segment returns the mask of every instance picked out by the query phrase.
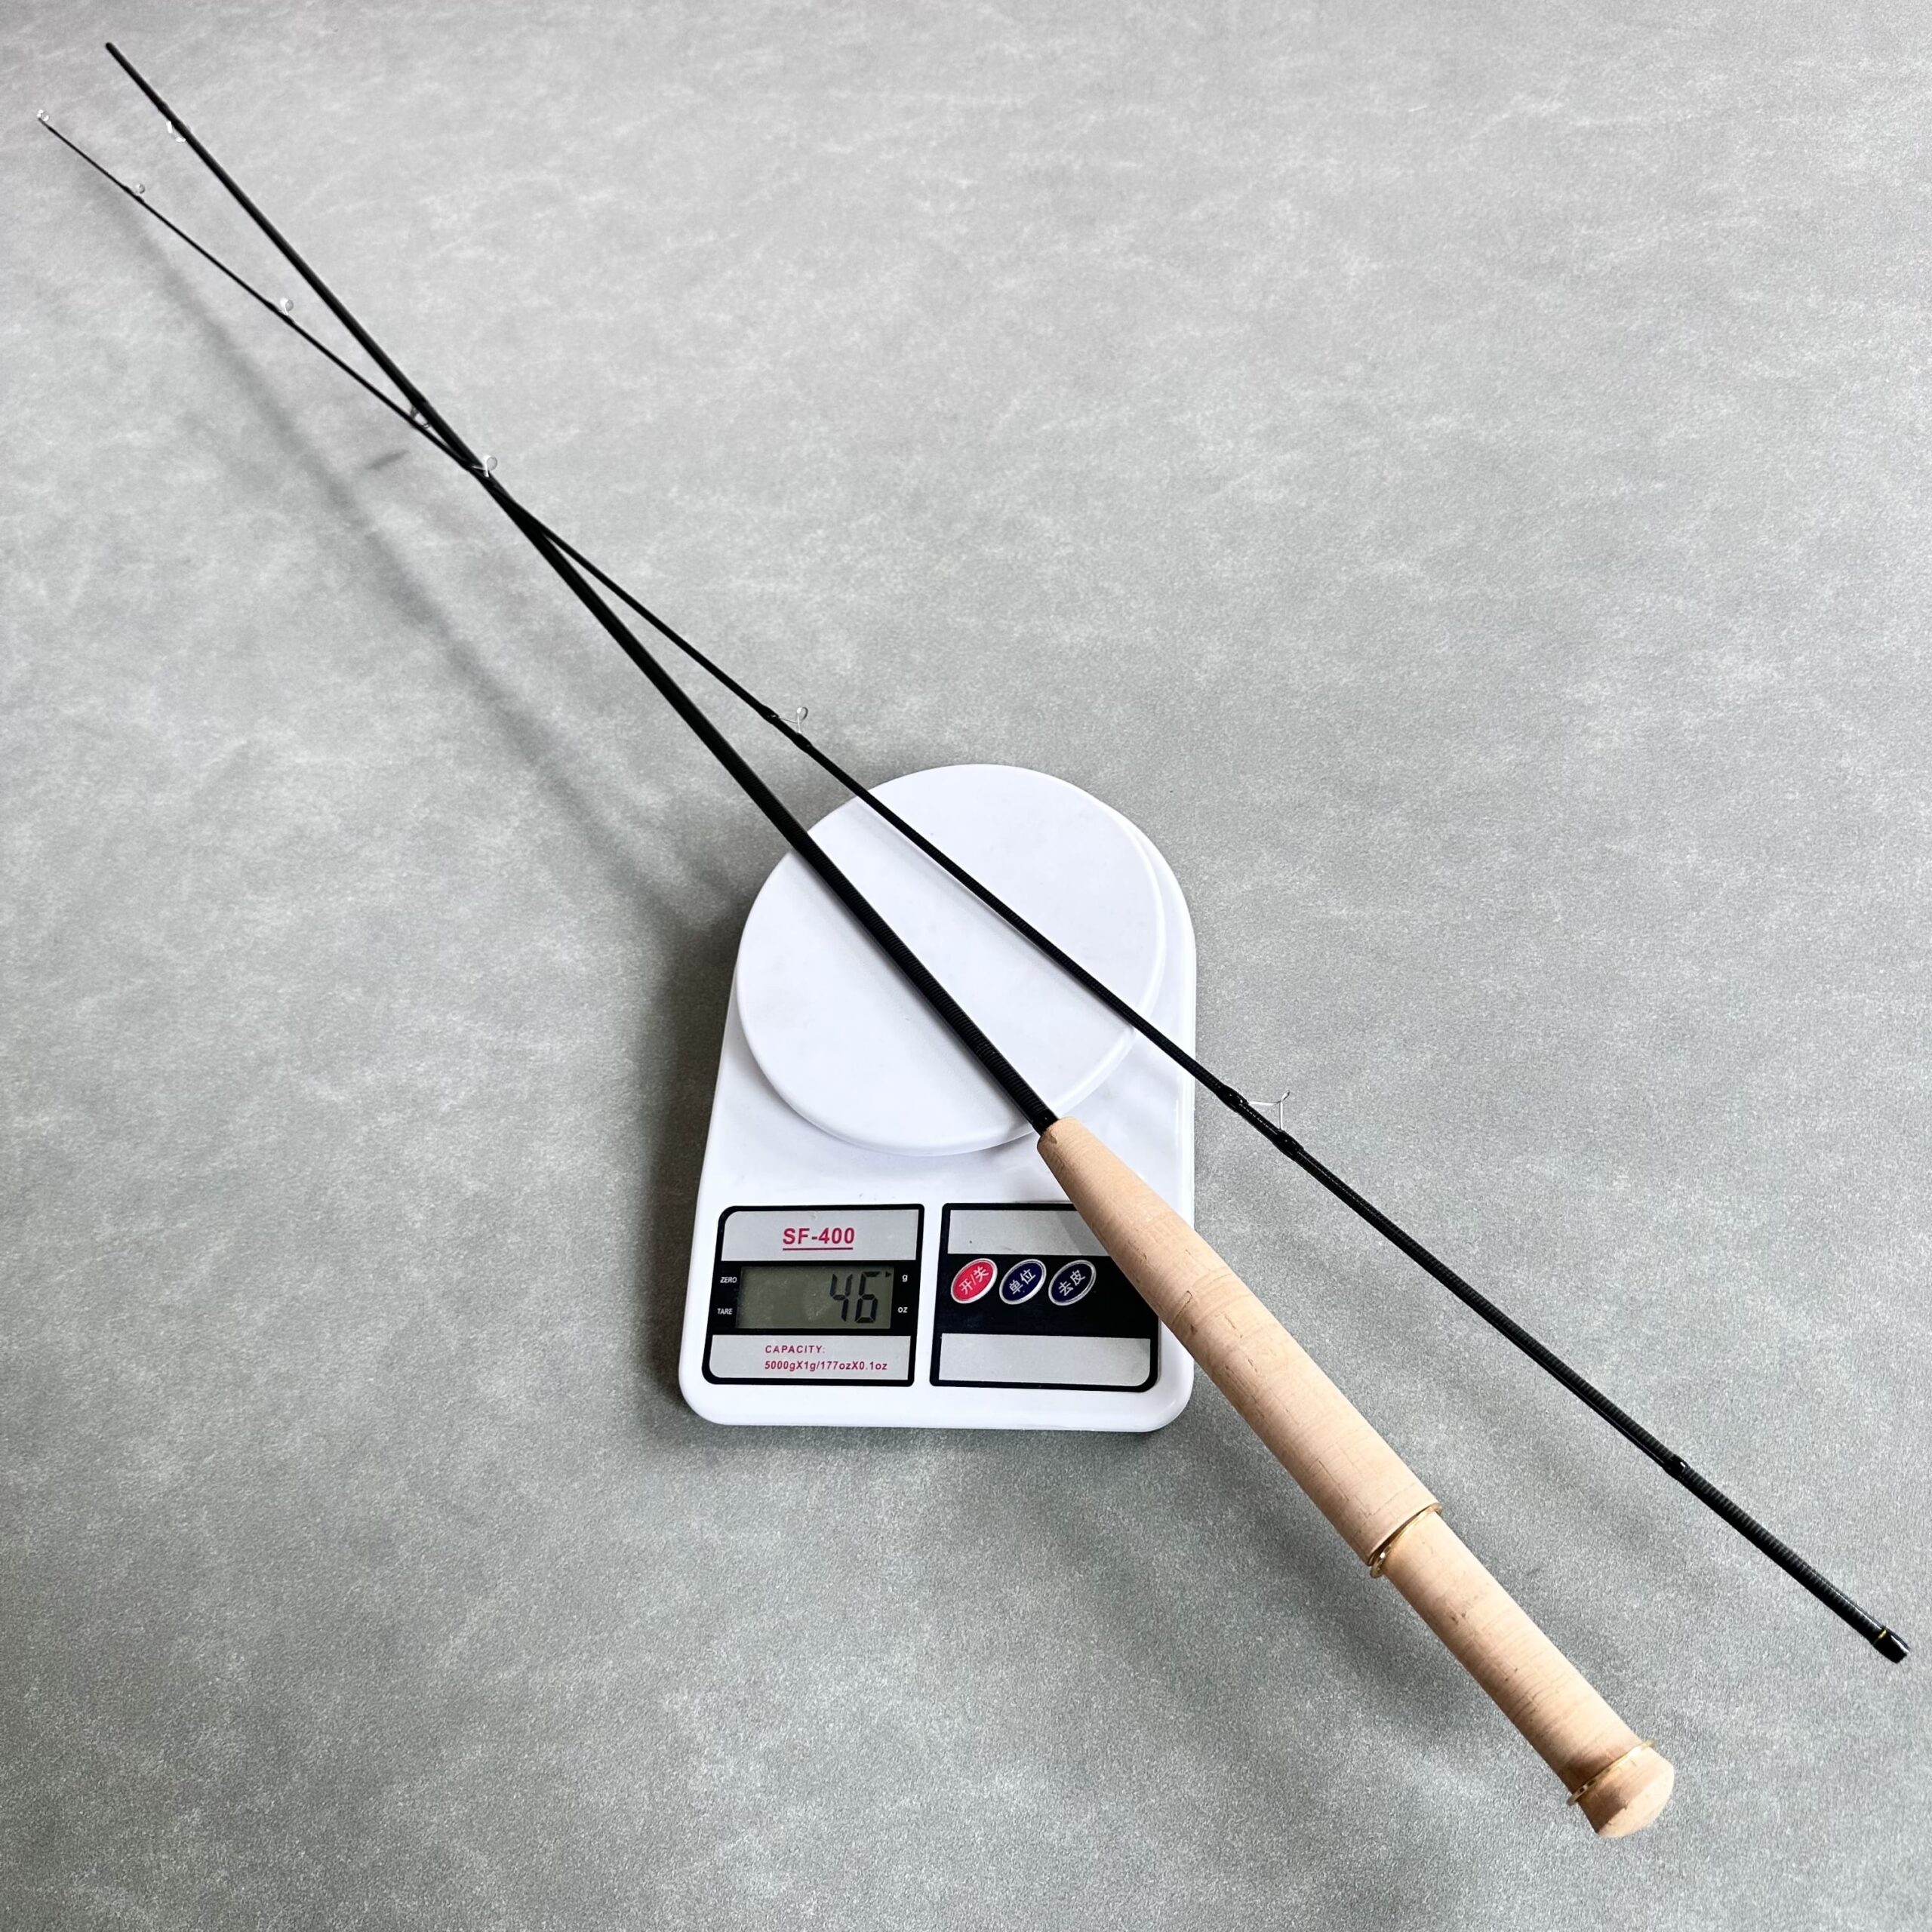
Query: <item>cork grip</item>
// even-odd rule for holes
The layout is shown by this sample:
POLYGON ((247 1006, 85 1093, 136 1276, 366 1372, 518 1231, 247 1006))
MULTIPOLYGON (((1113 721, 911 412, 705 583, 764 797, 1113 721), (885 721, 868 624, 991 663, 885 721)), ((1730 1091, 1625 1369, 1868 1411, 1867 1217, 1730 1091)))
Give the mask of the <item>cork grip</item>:
POLYGON ((1225 1262, 1165 1201, 1077 1120, 1061 1118, 1041 1137, 1039 1152, 1075 1208, 1145 1299, 1374 1574, 1386 1575, 1556 1774, 1599 1835, 1621 1837, 1652 1822, 1669 1798, 1674 1774, 1669 1763, 1629 1728, 1442 1521, 1437 1500, 1225 1262))

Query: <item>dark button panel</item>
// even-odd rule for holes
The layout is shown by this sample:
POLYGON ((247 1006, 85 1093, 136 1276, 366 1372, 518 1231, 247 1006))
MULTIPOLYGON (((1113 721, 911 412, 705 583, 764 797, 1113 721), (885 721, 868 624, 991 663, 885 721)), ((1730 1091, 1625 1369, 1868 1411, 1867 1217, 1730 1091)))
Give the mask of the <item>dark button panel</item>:
POLYGON ((936 1304, 929 1377, 935 1385, 1131 1390, 1149 1388, 1158 1375, 1159 1331, 1153 1313, 1070 1208, 1063 1204, 949 1204, 943 1211, 937 1278, 950 1287, 936 1304))

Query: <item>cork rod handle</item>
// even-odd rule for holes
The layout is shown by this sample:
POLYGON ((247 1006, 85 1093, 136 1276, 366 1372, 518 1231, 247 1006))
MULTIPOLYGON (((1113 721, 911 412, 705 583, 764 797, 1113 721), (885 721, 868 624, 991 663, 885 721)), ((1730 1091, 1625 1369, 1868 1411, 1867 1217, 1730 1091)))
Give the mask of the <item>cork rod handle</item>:
POLYGON ((1437 1500, 1228 1265, 1166 1202, 1076 1119, 1060 1118, 1040 1138, 1039 1152, 1074 1206, 1137 1288, 1376 1577, 1386 1576, 1559 1777, 1598 1835, 1620 1837, 1651 1823, 1668 1801, 1675 1777, 1670 1764, 1623 1722, 1443 1521, 1437 1500))

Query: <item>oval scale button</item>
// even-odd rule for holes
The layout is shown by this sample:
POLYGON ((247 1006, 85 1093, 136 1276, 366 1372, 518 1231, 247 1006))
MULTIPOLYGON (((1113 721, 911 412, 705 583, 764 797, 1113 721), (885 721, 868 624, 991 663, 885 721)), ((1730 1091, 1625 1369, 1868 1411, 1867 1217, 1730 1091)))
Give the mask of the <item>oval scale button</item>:
POLYGON ((1092 1290, 1097 1279, 1097 1269, 1092 1261, 1083 1259, 1067 1262, 1054 1273, 1048 1288, 1048 1298, 1055 1306, 1069 1307, 1082 1300, 1092 1290))
POLYGON ((958 1269, 952 1282, 950 1291, 952 1299, 958 1303, 971 1303, 983 1297, 992 1288, 998 1272, 996 1265, 991 1259, 982 1257, 971 1261, 958 1269))
POLYGON ((1048 1275, 1045 1264, 1038 1259, 1027 1259, 1018 1262, 1008 1269, 1000 1286, 1000 1297, 1004 1303, 1016 1306, 1029 1300, 1044 1284, 1048 1275))

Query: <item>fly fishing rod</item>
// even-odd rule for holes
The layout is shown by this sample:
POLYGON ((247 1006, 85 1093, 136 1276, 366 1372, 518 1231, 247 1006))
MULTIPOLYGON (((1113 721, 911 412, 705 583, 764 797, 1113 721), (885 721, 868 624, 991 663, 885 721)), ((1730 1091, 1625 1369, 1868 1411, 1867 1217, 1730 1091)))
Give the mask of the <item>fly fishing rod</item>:
MULTIPOLYGON (((1903 1661, 1909 1649, 1894 1630, 1881 1623, 1535 1336, 1319 1161, 1280 1124, 1112 990, 829 756, 820 746, 519 502, 526 521, 601 587, 609 592, 1021 935, 1083 989, 1128 1024, 1406 1255, 1845 1622, 1889 1660, 1903 1661)), ((454 465, 470 468, 418 413, 398 403, 294 318, 291 303, 275 302, 155 205, 141 184, 130 185, 41 114, 40 122, 62 143, 454 465)))
POLYGON ((1618 1716, 1447 1526, 1438 1502, 1208 1244, 1152 1188, 1075 1119, 1057 1116, 580 573, 499 485, 469 446, 133 66, 109 46, 117 61, 269 239, 451 451, 472 467, 487 494, 611 639, 618 644, 1038 1135, 1038 1152, 1077 1211, 1133 1284, 1377 1577, 1386 1575, 1555 1771, 1598 1833, 1618 1837, 1649 1824, 1667 1802, 1675 1777, 1670 1764, 1618 1716))

